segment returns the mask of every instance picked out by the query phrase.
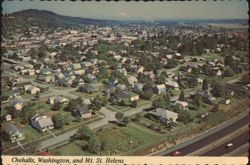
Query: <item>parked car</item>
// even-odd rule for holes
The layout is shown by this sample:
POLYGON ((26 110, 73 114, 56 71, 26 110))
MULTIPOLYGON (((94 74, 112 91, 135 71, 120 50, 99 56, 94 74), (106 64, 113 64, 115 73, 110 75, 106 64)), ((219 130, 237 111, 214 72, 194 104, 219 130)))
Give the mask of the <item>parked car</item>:
POLYGON ((226 143, 226 148, 230 148, 233 147, 233 143, 228 143, 227 145, 226 143))
POLYGON ((179 156, 183 154, 181 152, 177 150, 178 151, 174 151, 174 152, 170 154, 173 156, 179 156))

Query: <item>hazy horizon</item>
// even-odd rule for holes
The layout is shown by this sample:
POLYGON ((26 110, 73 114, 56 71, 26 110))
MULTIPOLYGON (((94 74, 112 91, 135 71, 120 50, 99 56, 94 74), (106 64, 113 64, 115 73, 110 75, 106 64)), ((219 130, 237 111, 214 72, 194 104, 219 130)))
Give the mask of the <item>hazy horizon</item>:
POLYGON ((89 2, 89 1, 84 2, 78 1, 74 2, 68 1, 32 1, 28 0, 18 1, 8 1, 4 0, 2 4, 3 10, 3 14, 12 13, 18 11, 29 9, 47 10, 61 15, 77 17, 96 19, 126 20, 130 21, 137 20, 147 21, 164 20, 196 20, 219 19, 248 19, 248 4, 246 0, 236 1, 194 1, 187 2, 189 1, 179 2, 173 1, 162 2, 158 1, 154 2, 109 2, 103 1, 99 2, 93 1, 89 2))

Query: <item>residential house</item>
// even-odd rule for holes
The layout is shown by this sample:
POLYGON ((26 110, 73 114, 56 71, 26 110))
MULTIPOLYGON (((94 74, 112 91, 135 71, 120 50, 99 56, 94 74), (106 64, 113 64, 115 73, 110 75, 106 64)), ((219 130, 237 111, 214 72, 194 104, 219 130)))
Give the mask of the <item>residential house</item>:
POLYGON ((40 74, 43 75, 50 75, 52 72, 53 71, 49 68, 44 68, 40 69, 40 74))
POLYGON ((24 106, 23 102, 24 102, 21 96, 17 96, 15 97, 10 99, 9 102, 10 107, 13 108, 18 111, 22 110, 23 106, 24 106))
POLYGON ((189 109, 188 105, 189 106, 188 102, 182 101, 177 100, 174 104, 180 107, 184 110, 188 110, 189 109))
POLYGON ((22 131, 16 126, 12 124, 4 124, 3 126, 2 124, 2 128, 1 126, 3 133, 3 138, 11 142, 12 143, 17 142, 15 141, 20 141, 25 139, 25 137, 22 131))
POLYGON ((54 123, 53 123, 51 118, 46 116, 42 116, 36 115, 32 117, 31 120, 31 125, 35 128, 41 132, 45 132, 45 131, 54 129, 54 123))
POLYGON ((161 85, 156 85, 154 88, 154 92, 157 94, 165 94, 166 92, 166 86, 163 84, 159 84, 161 85))
POLYGON ((215 67, 211 69, 211 73, 214 75, 221 77, 222 76, 222 72, 219 67, 215 67))
POLYGON ((80 75, 84 75, 85 71, 84 69, 79 69, 81 70, 76 70, 72 71, 75 73, 73 74, 80 75))
POLYGON ((6 121, 11 121, 12 120, 12 116, 9 114, 8 114, 4 115, 5 122, 6 121))
POLYGON ((121 73, 125 76, 127 75, 127 72, 125 68, 121 68, 121 69, 116 70, 121 73))
POLYGON ((114 87, 118 84, 118 80, 116 79, 114 80, 108 80, 107 84, 109 85, 107 86, 114 87))
POLYGON ((96 79, 96 76, 92 74, 87 74, 86 77, 91 80, 92 80, 92 81, 96 79))
POLYGON ((45 76, 39 75, 37 78, 37 80, 42 81, 47 83, 51 83, 49 82, 53 83, 55 81, 55 77, 52 75, 45 76))
POLYGON ((157 119, 161 122, 163 123, 167 123, 167 124, 172 122, 176 122, 177 118, 178 118, 178 114, 174 112, 161 108, 158 108, 154 110, 148 112, 148 115, 150 115, 157 119))
POLYGON ((129 94, 129 100, 131 101, 135 101, 139 100, 139 95, 132 92, 129 94))
POLYGON ((136 84, 135 84, 133 88, 133 92, 138 93, 142 92, 143 90, 143 88, 144 84, 138 83, 136 84))
POLYGON ((212 94, 207 90, 198 90, 190 97, 194 97, 196 95, 200 96, 202 98, 203 102, 207 103, 208 104, 215 104, 216 98, 212 96, 212 94))
POLYGON ((121 90, 126 90, 127 88, 125 84, 117 84, 119 85, 115 86, 121 90))
POLYGON ((91 111, 89 109, 88 105, 84 104, 79 105, 81 104, 77 105, 75 109, 74 110, 74 115, 79 118, 83 119, 87 119, 91 117, 92 115, 91 111))
POLYGON ((179 84, 176 82, 172 81, 168 80, 170 81, 165 82, 166 87, 169 88, 176 90, 179 90, 179 84))
POLYGON ((167 60, 168 59, 172 59, 173 57, 173 55, 166 55, 167 60))
POLYGON ((79 63, 74 63, 76 64, 72 64, 72 69, 75 70, 81 69, 81 64, 79 63))
POLYGON ((33 86, 30 84, 29 84, 24 86, 24 90, 26 91, 31 87, 33 86))
POLYGON ((144 68, 145 67, 141 66, 137 69, 136 73, 143 73, 144 69, 144 68))
POLYGON ((29 85, 31 85, 31 82, 13 82, 11 86, 12 91, 13 90, 20 89, 24 89, 24 86, 29 85))
POLYGON ((114 92, 110 94, 109 99, 111 102, 122 102, 120 101, 124 100, 128 99, 128 95, 130 95, 124 91, 120 91, 118 92, 114 92))
POLYGON ((96 87, 89 84, 84 84, 84 85, 79 87, 79 91, 91 94, 98 91, 98 87, 97 89, 96 87))
POLYGON ((138 81, 138 79, 137 78, 133 76, 129 76, 128 79, 129 84, 133 87, 138 81))
POLYGON ((54 103, 67 104, 69 101, 70 100, 64 97, 59 95, 60 96, 52 96, 48 98, 49 105, 50 104, 56 104, 54 103))
POLYGON ((21 61, 26 62, 31 61, 32 60, 30 56, 25 57, 23 56, 20 57, 21 61))
POLYGON ((30 76, 34 76, 35 74, 35 70, 33 69, 29 69, 27 72, 28 75, 30 76))
POLYGON ((35 94, 40 93, 40 88, 34 86, 30 86, 27 90, 27 92, 29 92, 31 94, 35 94))

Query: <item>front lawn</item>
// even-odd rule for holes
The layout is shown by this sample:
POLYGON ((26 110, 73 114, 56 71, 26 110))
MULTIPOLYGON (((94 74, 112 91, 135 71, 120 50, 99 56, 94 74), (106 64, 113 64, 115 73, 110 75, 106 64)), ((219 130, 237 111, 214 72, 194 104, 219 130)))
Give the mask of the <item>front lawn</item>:
POLYGON ((57 148, 53 150, 52 149, 52 153, 58 156, 76 156, 85 155, 83 151, 76 143, 72 142, 72 143, 67 144, 61 147, 57 148))

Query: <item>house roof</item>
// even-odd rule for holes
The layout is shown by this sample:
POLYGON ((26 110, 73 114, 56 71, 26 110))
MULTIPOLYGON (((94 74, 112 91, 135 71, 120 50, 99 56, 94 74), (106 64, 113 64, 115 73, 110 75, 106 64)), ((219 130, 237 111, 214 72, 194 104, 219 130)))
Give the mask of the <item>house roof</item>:
POLYGON ((92 91, 93 92, 97 90, 95 87, 89 84, 86 84, 82 86, 83 89, 87 91, 92 91))
POLYGON ((187 107, 188 106, 188 102, 182 101, 177 100, 175 103, 176 104, 181 105, 183 107, 187 107))
POLYGON ((156 85, 156 88, 159 89, 165 89, 167 87, 163 84, 159 84, 161 85, 156 85))
POLYGON ((7 125, 2 125, 2 130, 6 133, 10 135, 12 135, 18 132, 20 132, 20 131, 17 127, 16 125, 10 124, 5 124, 7 125))
POLYGON ((19 103, 23 103, 24 102, 22 98, 20 97, 15 97, 9 100, 10 105, 15 105, 19 103))
POLYGON ((82 105, 78 104, 75 109, 75 111, 76 111, 81 114, 83 114, 90 113, 88 105, 84 104, 80 104, 82 105))
POLYGON ((169 81, 168 80, 165 84, 169 86, 174 86, 172 87, 178 88, 179 86, 177 82, 169 81))
POLYGON ((148 113, 153 115, 167 119, 174 118, 178 117, 178 114, 174 112, 166 110, 167 109, 160 108, 158 108, 154 110, 149 112, 148 113))
POLYGON ((40 127, 45 127, 51 125, 53 125, 52 119, 50 117, 44 116, 40 116, 34 115, 36 116, 32 117, 32 120, 36 120, 40 127))

